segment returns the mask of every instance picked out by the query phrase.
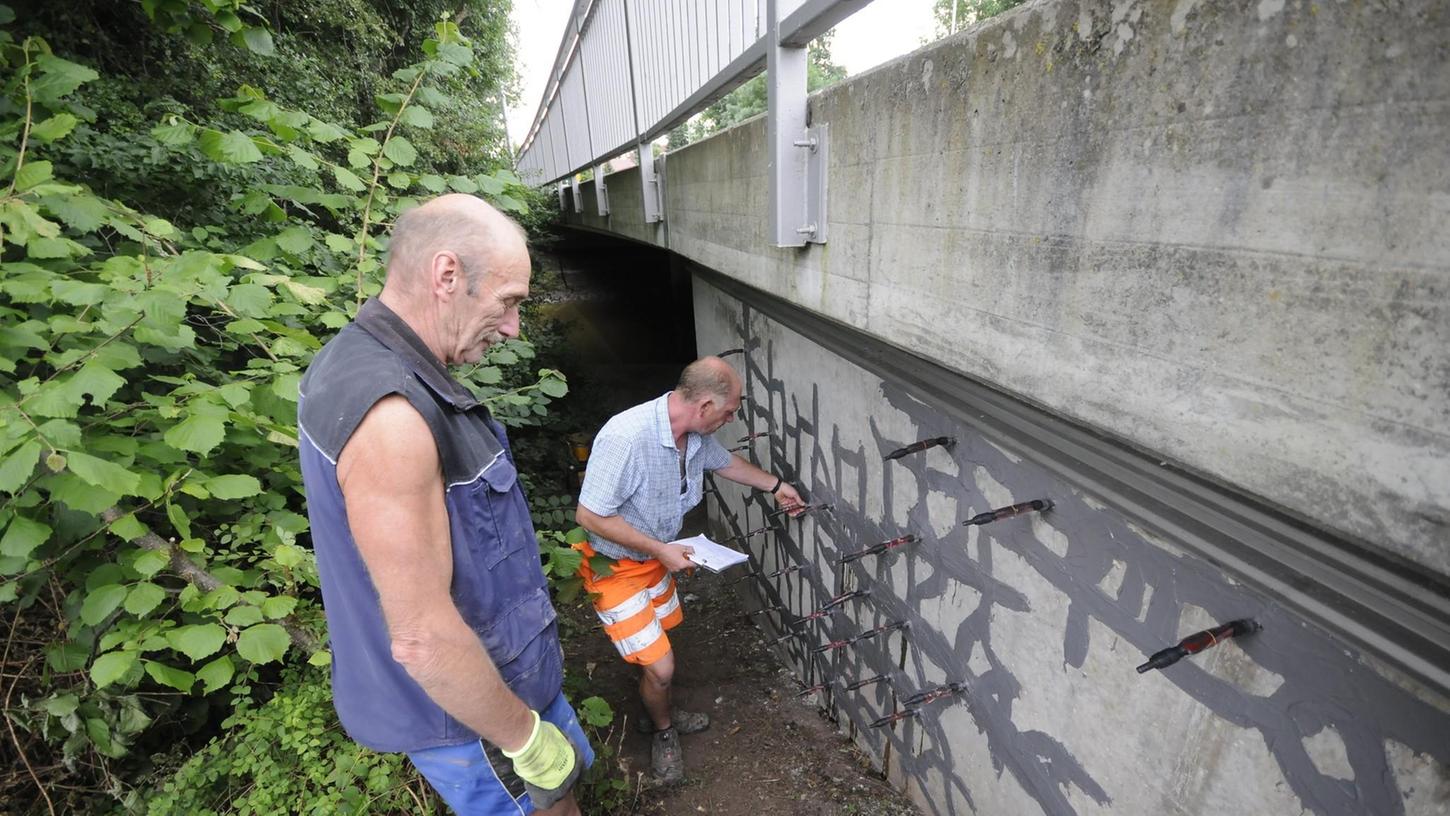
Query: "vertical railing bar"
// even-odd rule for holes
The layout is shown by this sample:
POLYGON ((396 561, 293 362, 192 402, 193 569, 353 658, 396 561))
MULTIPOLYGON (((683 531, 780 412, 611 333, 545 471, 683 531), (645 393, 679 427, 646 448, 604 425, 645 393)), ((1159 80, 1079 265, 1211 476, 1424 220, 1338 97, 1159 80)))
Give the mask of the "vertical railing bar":
POLYGON ((658 15, 656 21, 656 34, 653 47, 657 49, 657 68, 653 80, 656 90, 655 106, 651 113, 649 126, 653 128, 653 123, 657 121, 667 101, 669 73, 666 66, 669 56, 667 32, 668 20, 668 7, 657 0, 655 4, 658 15))
POLYGON ((723 15, 719 22, 723 41, 723 60, 721 69, 734 60, 733 47, 731 41, 730 19, 731 0, 720 0, 723 8, 723 15))
POLYGON ((602 144, 612 146, 615 142, 615 124, 618 117, 619 103, 619 82, 616 61, 620 53, 612 24, 612 18, 605 17, 606 12, 614 8, 611 3, 601 7, 599 20, 602 27, 599 31, 604 58, 604 75, 603 92, 606 104, 602 109, 601 122, 604 126, 604 134, 601 138, 602 144))
MULTIPOLYGON (((564 161, 560 171, 567 172, 572 160, 569 148, 569 134, 567 110, 568 106, 567 91, 564 81, 564 73, 567 68, 567 61, 555 78, 559 85, 557 93, 555 98, 558 104, 559 121, 563 131, 564 153, 564 161)), ((568 46, 568 40, 566 36, 565 44, 566 50, 568 46)))
MULTIPOLYGON (((681 95, 681 100, 691 93, 690 88, 698 86, 698 49, 694 47, 698 42, 697 21, 694 16, 697 9, 698 0, 692 0, 686 3, 683 15, 684 30, 681 42, 686 46, 682 52, 685 58, 686 76, 685 88, 681 95)), ((680 103, 677 99, 676 106, 680 103)))
MULTIPOLYGON (((608 68, 606 80, 605 92, 608 96, 606 109, 608 126, 604 142, 611 151, 619 141, 617 135, 620 115, 622 78, 619 71, 619 65, 623 58, 613 16, 609 18, 610 25, 604 30, 605 34, 602 44, 607 58, 605 64, 608 68)), ((605 7, 613 15, 618 0, 615 0, 605 7)))
POLYGON ((666 105, 660 110, 662 115, 672 109, 679 92, 682 70, 681 52, 678 47, 679 41, 679 28, 680 20, 677 6, 672 6, 669 21, 669 30, 666 41, 670 47, 670 63, 671 67, 670 74, 671 82, 669 99, 666 105))
POLYGON ((592 117, 590 113, 588 76, 586 64, 586 45, 582 20, 576 16, 575 22, 577 34, 579 38, 579 46, 576 54, 577 66, 580 78, 580 89, 584 111, 585 135, 588 153, 592 162, 596 151, 594 146, 592 117))
POLYGON ((662 90, 661 86, 665 76, 662 59, 663 40, 659 35, 662 19, 656 14, 658 3, 651 1, 650 35, 648 40, 650 49, 650 71, 648 78, 650 93, 650 105, 645 122, 642 126, 643 130, 652 127, 659 104, 659 95, 662 90))
POLYGON ((691 57, 689 46, 692 40, 689 14, 691 10, 690 4, 686 3, 679 15, 679 32, 677 38, 680 70, 679 75, 679 89, 675 98, 672 102, 671 111, 678 106, 683 99, 690 94, 690 86, 693 82, 693 72, 690 65, 691 57))
MULTIPOLYGON (((654 70, 653 57, 652 22, 648 16, 635 24, 636 30, 643 29, 640 37, 632 41, 639 52, 640 70, 636 77, 639 82, 640 106, 637 128, 642 134, 653 106, 653 97, 652 78, 654 70)), ((649 0, 643 0, 645 6, 649 7, 649 0)), ((639 11, 640 7, 636 5, 634 10, 639 11)))
POLYGON ((688 56, 684 45, 689 40, 686 31, 687 20, 686 16, 688 0, 682 0, 675 5, 676 17, 676 25, 672 40, 676 49, 676 70, 674 74, 676 82, 675 92, 667 109, 666 114, 672 111, 687 92, 686 89, 690 82, 688 66, 688 56))
POLYGON ((700 55, 700 74, 695 81, 695 88, 699 87, 710 75, 705 72, 711 70, 711 31, 706 21, 706 3, 700 3, 699 9, 695 9, 696 27, 699 31, 700 55))
POLYGON ((649 110, 652 105, 652 91, 649 80, 649 76, 652 69, 652 47, 648 19, 639 17, 641 12, 638 0, 630 0, 631 34, 631 46, 634 50, 636 66, 635 78, 639 104, 636 122, 636 138, 644 129, 644 123, 647 119, 649 110))
MULTIPOLYGON (((614 113, 614 127, 622 133, 623 129, 619 127, 622 121, 624 108, 621 77, 615 76, 612 85, 615 91, 612 101, 611 109, 614 113)), ((621 63, 627 56, 626 49, 622 48, 623 44, 620 35, 620 30, 616 25, 612 27, 612 35, 610 41, 611 53, 620 57, 621 63)), ((611 4, 609 7, 614 15, 611 19, 617 21, 619 5, 611 4)), ((611 143, 619 143, 622 139, 611 139, 611 143)), ((620 72, 616 63, 616 74, 620 72)), ((621 4, 624 0, 618 0, 621 4)))
POLYGON ((724 0, 726 11, 726 18, 725 22, 727 51, 727 64, 735 58, 737 54, 735 43, 735 18, 736 0, 724 0))
POLYGON ((642 132, 638 118, 638 106, 636 82, 633 60, 633 47, 629 6, 630 0, 622 0, 622 4, 624 20, 624 33, 626 57, 628 61, 630 98, 634 120, 632 140, 637 143, 642 132))
POLYGON ((687 29, 688 23, 688 5, 677 7, 677 32, 675 36, 675 40, 678 65, 676 94, 670 105, 672 111, 688 93, 688 87, 691 81, 689 66, 689 55, 687 47, 690 37, 687 29))
POLYGON ((629 83, 627 95, 622 88, 620 110, 621 132, 632 140, 637 131, 637 104, 635 98, 634 75, 628 18, 625 10, 628 0, 619 0, 619 40, 623 48, 625 77, 629 83), (624 108, 627 100, 628 108, 624 108))
POLYGON ((704 35, 703 22, 704 3, 700 0, 696 0, 692 7, 694 22, 692 34, 692 40, 696 47, 694 63, 694 79, 692 83, 693 88, 698 88, 704 82, 704 73, 709 51, 708 44, 704 35))
POLYGON ((733 14, 735 0, 725 0, 726 12, 726 24, 727 52, 732 61, 736 53, 733 40, 734 31, 733 14))
POLYGON ((654 49, 654 75, 650 79, 650 87, 654 87, 654 105, 650 112, 650 125, 653 129, 655 119, 660 115, 660 110, 664 105, 664 80, 666 80, 666 71, 664 71, 664 13, 660 9, 660 3, 655 3, 655 12, 661 12, 653 18, 654 36, 649 48, 654 49))
POLYGON ((651 81, 656 88, 656 99, 646 126, 652 128, 665 104, 666 90, 669 78, 669 74, 666 64, 668 60, 667 38, 665 34, 668 22, 668 8, 656 0, 654 4, 659 15, 655 21, 656 31, 652 42, 657 51, 655 71, 651 81))

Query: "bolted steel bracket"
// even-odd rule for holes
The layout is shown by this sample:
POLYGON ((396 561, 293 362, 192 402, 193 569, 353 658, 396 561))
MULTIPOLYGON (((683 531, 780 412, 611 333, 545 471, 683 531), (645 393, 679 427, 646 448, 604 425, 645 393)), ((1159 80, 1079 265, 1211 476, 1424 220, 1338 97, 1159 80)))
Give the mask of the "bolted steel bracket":
POLYGON ((804 223, 797 230, 808 242, 824 244, 827 239, 826 203, 827 199, 827 169, 829 144, 827 123, 806 129, 807 138, 796 142, 797 148, 808 151, 804 182, 804 223))
POLYGON ((600 164, 595 167, 593 176, 597 211, 599 216, 604 217, 610 214, 608 191, 605 180, 606 164, 600 164))
POLYGON ((645 224, 661 222, 664 218, 662 189, 663 183, 662 175, 657 170, 656 161, 651 143, 645 142, 638 145, 638 166, 640 173, 645 224))
POLYGON ((808 127, 807 81, 808 59, 805 45, 785 42, 781 36, 782 7, 787 0, 766 0, 767 36, 767 112, 766 133, 768 192, 768 229, 772 244, 779 247, 802 247, 810 243, 824 243, 826 239, 826 173, 827 143, 825 126, 808 127))

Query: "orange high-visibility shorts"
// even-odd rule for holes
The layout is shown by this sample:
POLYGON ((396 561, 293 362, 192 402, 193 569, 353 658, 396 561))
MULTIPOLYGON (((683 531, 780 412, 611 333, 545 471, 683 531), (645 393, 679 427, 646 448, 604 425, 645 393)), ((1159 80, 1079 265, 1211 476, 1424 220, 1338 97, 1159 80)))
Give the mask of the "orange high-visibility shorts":
POLYGON ((597 554, 587 542, 572 545, 585 555, 580 569, 584 590, 593 596, 596 613, 604 625, 604 630, 625 662, 648 666, 670 653, 671 645, 665 633, 683 621, 683 613, 673 577, 658 560, 639 561, 626 559, 614 560, 612 574, 605 576, 594 575, 587 560, 597 554))

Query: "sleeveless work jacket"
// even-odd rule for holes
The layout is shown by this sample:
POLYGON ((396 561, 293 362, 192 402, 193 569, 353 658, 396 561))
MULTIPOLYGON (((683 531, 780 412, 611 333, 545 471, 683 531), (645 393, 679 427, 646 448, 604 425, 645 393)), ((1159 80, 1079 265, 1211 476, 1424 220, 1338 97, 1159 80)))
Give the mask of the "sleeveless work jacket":
POLYGON ((390 638, 374 586, 354 542, 336 472, 337 458, 367 411, 384 396, 400 393, 422 415, 431 431, 442 464, 453 561, 451 596, 463 618, 477 635, 510 688, 531 708, 542 711, 561 691, 562 651, 532 524, 503 429, 447 371, 406 324, 381 302, 373 300, 317 354, 300 384, 299 441, 303 479, 331 644, 334 704, 347 734, 359 743, 378 751, 411 751, 478 740, 478 736, 439 707, 392 657, 390 638))

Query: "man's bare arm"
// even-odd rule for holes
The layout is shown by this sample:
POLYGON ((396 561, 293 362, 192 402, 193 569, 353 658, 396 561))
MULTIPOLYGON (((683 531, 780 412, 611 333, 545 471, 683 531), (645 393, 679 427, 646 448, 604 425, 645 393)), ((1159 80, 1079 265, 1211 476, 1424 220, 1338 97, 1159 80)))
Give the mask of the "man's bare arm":
MULTIPOLYGON (((733 482, 762 491, 769 491, 776 483, 777 477, 758 467, 736 454, 732 454, 730 463, 724 467, 716 470, 715 473, 733 482)), ((782 482, 779 488, 774 494, 775 501, 783 508, 790 510, 801 506, 804 502, 794 487, 790 483, 782 482)), ((798 515, 798 509, 790 515, 798 515)))
POLYGON ((338 458, 337 471, 352 534, 376 589, 389 630, 393 657, 438 705, 484 739, 506 750, 517 750, 529 740, 534 721, 527 706, 507 687, 476 634, 466 624, 451 598, 452 554, 442 475, 435 442, 422 416, 401 396, 393 395, 374 404, 338 458))
POLYGON ((693 550, 688 546, 659 541, 639 531, 619 515, 601 516, 579 503, 576 509, 576 521, 588 531, 603 538, 627 548, 648 554, 661 562, 667 570, 673 572, 695 567, 685 556, 693 550))

